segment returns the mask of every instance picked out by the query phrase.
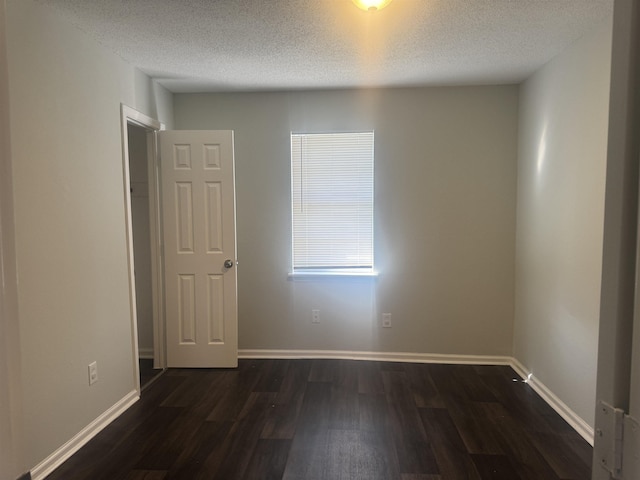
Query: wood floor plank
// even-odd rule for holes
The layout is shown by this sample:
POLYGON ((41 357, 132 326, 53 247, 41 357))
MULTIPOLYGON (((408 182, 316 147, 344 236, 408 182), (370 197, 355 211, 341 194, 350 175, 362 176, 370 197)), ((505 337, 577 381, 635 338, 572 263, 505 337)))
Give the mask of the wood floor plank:
POLYGON ((199 477, 213 479, 227 451, 225 441, 233 425, 233 422, 208 422, 204 421, 199 427, 189 442, 184 445, 181 453, 167 474, 166 480, 195 479, 199 477))
POLYGON ((328 428, 339 430, 358 430, 360 422, 359 401, 359 396, 357 392, 357 388, 349 389, 337 387, 331 388, 331 395, 329 409, 328 428))
POLYGON ((446 480, 445 478, 439 475, 435 475, 413 474, 402 474, 401 476, 401 480, 446 480))
POLYGON ((302 406, 303 397, 301 395, 297 400, 288 404, 278 404, 276 400, 273 404, 270 411, 268 412, 263 429, 260 436, 261 439, 284 440, 293 438, 296 431, 298 417, 302 406))
POLYGON ((440 473, 446 480, 480 480, 479 474, 447 410, 443 408, 426 408, 420 410, 421 418, 427 435, 431 443, 440 473))
POLYGON ((125 480, 166 480, 167 471, 154 470, 133 470, 126 476, 125 480))
POLYGON ((211 370, 203 372, 198 372, 194 370, 185 370, 182 371, 185 379, 181 388, 169 393, 165 399, 161 402, 161 406, 168 407, 188 407, 193 405, 194 401, 203 397, 210 385, 216 382, 219 377, 225 373, 211 370))
POLYGON ((429 370, 425 365, 415 364, 406 364, 407 379, 409 383, 409 387, 413 394, 416 406, 420 408, 444 408, 445 406, 441 395, 434 383, 429 370))
POLYGON ((590 465, 585 465, 582 460, 572 449, 567 447, 562 439, 559 435, 551 433, 533 433, 533 439, 534 443, 537 448, 551 466, 559 478, 566 480, 589 480, 591 477, 591 472, 590 465))
POLYGON ((405 370, 405 363, 403 362, 378 362, 379 367, 382 372, 393 372, 391 371, 400 372, 404 372, 405 370))
POLYGON ((222 479, 243 478, 245 472, 248 467, 250 460, 259 441, 269 410, 275 399, 276 393, 253 392, 248 398, 231 430, 225 441, 226 453, 218 469, 217 476, 222 479))
POLYGON ((235 421, 252 393, 253 383, 245 384, 238 373, 233 373, 226 387, 226 390, 220 399, 206 418, 207 421, 235 421))
POLYGON ((501 404, 495 403, 486 403, 481 405, 483 414, 492 424, 496 432, 496 437, 500 443, 502 449, 509 457, 523 480, 536 480, 540 479, 551 480, 558 480, 558 476, 533 444, 528 435, 524 435, 519 430, 517 422, 501 404))
POLYGON ((523 429, 527 431, 534 431, 553 432, 552 428, 548 425, 544 416, 540 414, 536 406, 537 402, 542 401, 529 386, 518 379, 511 378, 511 379, 496 375, 497 376, 483 376, 484 383, 489 386, 500 403, 507 408, 523 429))
POLYGON ((171 369, 150 384, 138 401, 50 475, 47 480, 240 480, 244 479, 331 480, 488 480, 589 480, 592 448, 526 384, 518 380, 510 367, 373 362, 342 360, 240 360, 238 368, 217 370, 171 369))
POLYGON ((381 372, 382 372, 379 362, 359 362, 358 369, 358 392, 364 394, 384 394, 385 391, 381 372))
POLYGON ((521 478, 508 457, 504 455, 496 455, 474 454, 472 458, 474 462, 482 480, 521 480, 521 478))
POLYGON ((455 370, 454 375, 456 380, 462 387, 466 394, 466 399, 475 402, 496 402, 497 400, 495 395, 480 376, 479 376, 473 365, 460 365, 455 370))
POLYGON ((528 431, 546 433, 575 433, 569 425, 526 383, 520 380, 515 381, 493 376, 484 378, 485 383, 489 384, 500 402, 508 408, 514 416, 528 431))
POLYGON ((297 435, 292 446, 283 479, 288 480, 334 480, 338 479, 363 480, 399 480, 398 464, 388 443, 388 439, 373 432, 365 432, 350 430, 324 430, 319 432, 297 435))
POLYGON ((433 364, 428 366, 429 373, 438 391, 443 398, 451 398, 455 399, 468 400, 467 393, 463 386, 458 379, 456 373, 462 366, 458 365, 433 364))
POLYGON ((328 426, 331 398, 331 391, 332 387, 330 383, 318 382, 313 381, 307 384, 300 413, 298 417, 298 424, 297 431, 302 432, 326 430, 328 426))
POLYGON ((291 440, 282 440, 260 439, 257 443, 250 460, 245 474, 243 480, 280 480, 283 476, 292 442, 291 440))
POLYGON ((301 410, 311 365, 311 361, 302 361, 300 362, 288 363, 289 367, 284 376, 272 408, 268 415, 265 425, 261 434, 261 439, 292 439, 295 433, 299 414, 301 410))
POLYGON ((500 443, 497 437, 497 433, 483 415, 483 410, 480 404, 476 402, 445 396, 445 400, 448 410, 465 445, 468 452, 474 454, 500 455, 504 453, 500 443))
POLYGON ((188 415, 183 411, 181 415, 177 416, 170 424, 154 433, 153 436, 154 440, 146 443, 143 451, 135 466, 136 470, 159 470, 166 471, 170 469, 175 463, 180 456, 185 446, 192 442, 194 436, 202 422, 201 418, 188 415))
POLYGON ((297 433, 292 443, 284 473, 283 474, 283 480, 300 480, 304 479, 309 480, 325 479, 328 460, 328 455, 327 451, 329 439, 329 431, 326 429, 312 430, 297 433))
POLYGON ((409 387, 408 377, 405 371, 395 370, 383 371, 383 380, 385 387, 388 408, 389 426, 388 430, 394 440, 401 473, 432 474, 439 473, 436 460, 424 430, 418 410, 415 404, 414 397, 409 387))
POLYGON ((385 480, 397 478, 399 474, 397 459, 390 447, 390 439, 376 432, 366 432, 347 430, 330 430, 329 435, 329 450, 330 466, 328 479, 344 478, 349 479, 375 480, 376 479, 385 480))
POLYGON ((335 387, 341 390, 354 393, 358 393, 359 389, 359 376, 360 362, 345 362, 343 361, 338 364, 335 378, 333 383, 335 387))
POLYGON ((592 453, 593 449, 590 444, 574 431, 570 434, 562 434, 563 444, 568 446, 570 449, 581 462, 584 465, 590 468, 592 463, 592 453))
POLYGON ((334 382, 336 378, 340 361, 338 360, 329 359, 327 360, 313 360, 308 379, 309 382, 334 382))
POLYGON ((153 363, 154 363, 153 359, 148 359, 139 359, 138 363, 139 365, 139 373, 140 383, 141 389, 158 375, 162 373, 162 369, 153 369, 153 363))
MULTIPOLYGON (((96 478, 103 479, 123 478, 128 471, 135 469, 146 451, 153 450, 164 437, 164 433, 182 412, 182 409, 173 407, 157 407, 146 421, 130 432, 125 441, 118 444, 116 448, 105 454, 101 455, 100 459, 101 465, 96 478)), ((156 469, 154 466, 149 469, 156 469)), ((161 465, 160 469, 164 469, 161 465)))
POLYGON ((312 362, 311 360, 297 360, 294 362, 290 362, 276 399, 276 403, 281 404, 295 404, 300 397, 304 395, 310 373, 312 362))
POLYGON ((203 421, 209 417, 228 392, 235 380, 231 371, 227 370, 223 371, 218 371, 219 375, 214 376, 209 383, 203 382, 207 387, 202 393, 199 398, 194 398, 188 407, 189 415, 201 418, 203 421))
POLYGON ((358 429, 362 431, 370 431, 385 432, 389 427, 389 412, 386 395, 361 393, 358 398, 359 414, 359 425, 358 429))
POLYGON ((419 415, 415 412, 407 412, 397 404, 393 404, 389 406, 390 410, 390 427, 388 430, 393 438, 399 463, 400 473, 435 474, 439 473, 439 469, 433 451, 424 431, 419 415))
POLYGON ((290 363, 285 360, 271 359, 265 361, 260 375, 256 383, 253 388, 253 391, 262 392, 279 392, 285 377, 286 377, 290 363))

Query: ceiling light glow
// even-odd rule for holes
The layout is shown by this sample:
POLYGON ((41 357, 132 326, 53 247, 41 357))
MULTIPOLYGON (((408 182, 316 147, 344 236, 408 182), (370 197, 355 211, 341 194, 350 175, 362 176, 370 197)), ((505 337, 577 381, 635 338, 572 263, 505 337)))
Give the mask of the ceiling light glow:
POLYGON ((366 11, 373 12, 380 10, 388 5, 392 0, 352 0, 355 5, 359 8, 366 11))

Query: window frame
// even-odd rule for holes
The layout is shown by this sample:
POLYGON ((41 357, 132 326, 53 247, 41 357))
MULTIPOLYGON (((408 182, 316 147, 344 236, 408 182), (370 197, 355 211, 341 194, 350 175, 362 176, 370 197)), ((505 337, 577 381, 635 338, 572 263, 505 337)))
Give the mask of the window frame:
POLYGON ((290 209, 290 238, 291 242, 290 265, 288 277, 292 279, 335 278, 374 278, 378 276, 375 266, 375 129, 358 131, 324 131, 302 132, 291 131, 289 136, 290 158, 290 209), (294 136, 335 135, 363 134, 364 133, 371 134, 371 207, 371 266, 361 267, 337 267, 333 266, 319 267, 294 267, 295 251, 294 210, 294 155, 293 150, 294 136))

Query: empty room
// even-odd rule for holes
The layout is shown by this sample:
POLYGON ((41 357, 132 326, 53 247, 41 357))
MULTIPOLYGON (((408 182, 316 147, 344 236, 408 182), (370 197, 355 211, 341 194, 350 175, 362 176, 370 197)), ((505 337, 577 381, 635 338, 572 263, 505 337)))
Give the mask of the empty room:
POLYGON ((492 479, 637 479, 640 423, 640 332, 636 312, 640 108, 638 60, 640 5, 634 0, 321 0, 135 0, 0 0, 0 270, 0 479, 380 479, 419 480, 492 479))

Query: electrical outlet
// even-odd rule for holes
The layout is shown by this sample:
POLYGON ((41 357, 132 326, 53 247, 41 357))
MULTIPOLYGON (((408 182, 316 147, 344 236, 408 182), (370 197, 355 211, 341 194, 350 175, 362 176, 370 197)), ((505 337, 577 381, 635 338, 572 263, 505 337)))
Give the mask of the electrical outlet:
POLYGON ((320 310, 318 309, 313 309, 312 312, 312 323, 320 323, 320 310))
POLYGON ((95 361, 88 365, 89 379, 89 385, 92 385, 97 382, 98 379, 97 362, 95 361))
POLYGON ((382 318, 382 327, 385 328, 391 328, 391 314, 389 313, 383 313, 382 318))

